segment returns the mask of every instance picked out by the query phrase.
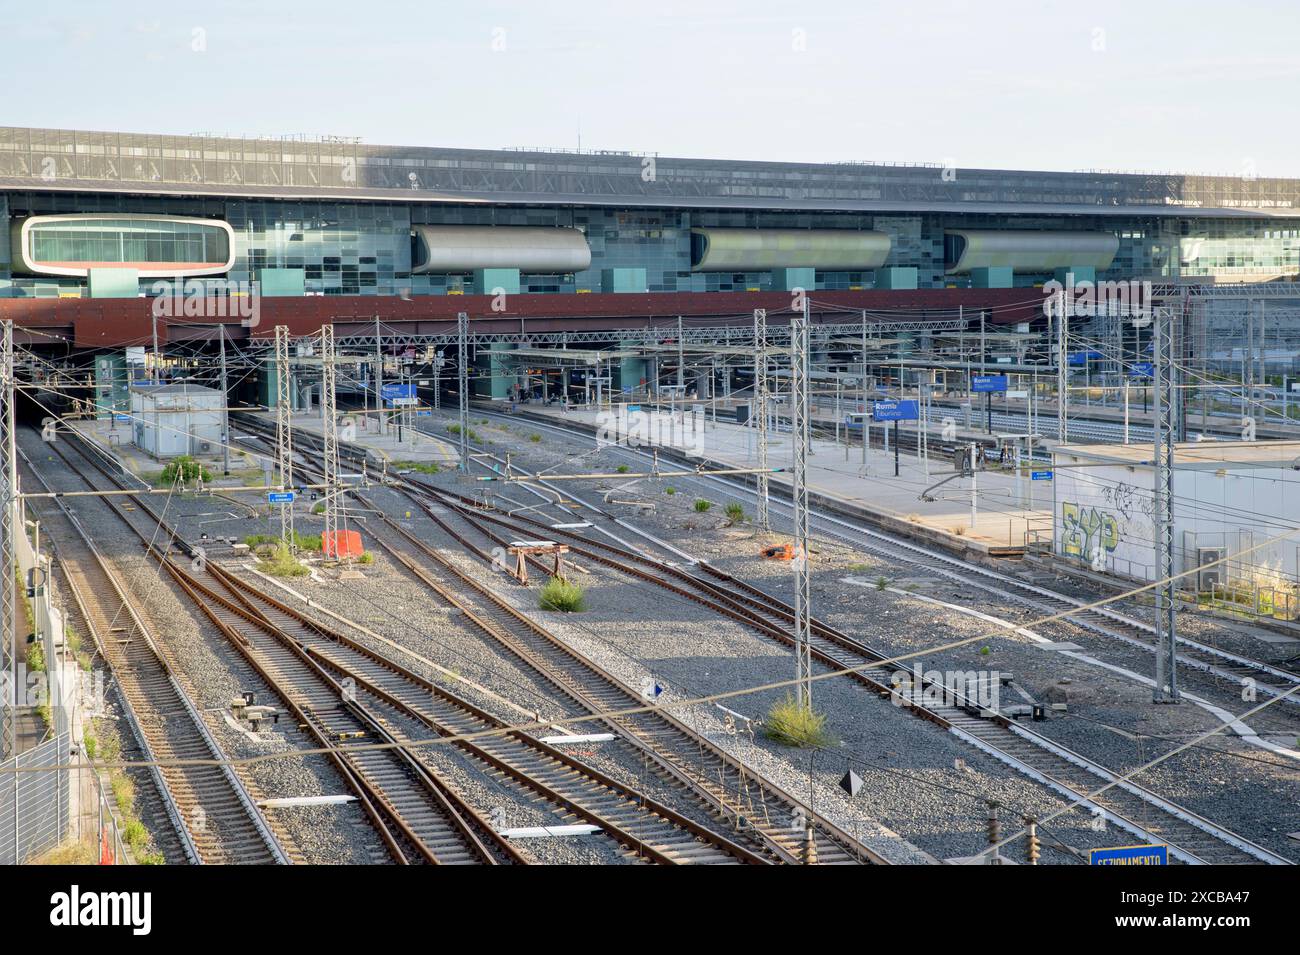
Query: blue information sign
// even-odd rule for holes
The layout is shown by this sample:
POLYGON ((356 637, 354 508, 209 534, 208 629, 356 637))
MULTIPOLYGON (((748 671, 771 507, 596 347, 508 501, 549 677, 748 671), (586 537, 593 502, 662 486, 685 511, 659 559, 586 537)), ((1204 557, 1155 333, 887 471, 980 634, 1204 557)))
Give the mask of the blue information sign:
POLYGON ((1004 392, 1008 390, 1008 377, 1004 375, 973 375, 971 388, 972 392, 985 393, 1004 392))
POLYGON ((1129 369, 1129 377, 1137 378, 1142 377, 1154 377, 1154 364, 1150 362, 1134 362, 1129 369))
POLYGON ((1031 471, 1031 479, 1035 481, 1046 480, 1053 480, 1053 473, 1050 469, 1043 471, 1031 471))
POLYGON ((1090 361, 1096 361, 1100 360, 1104 357, 1100 351, 1092 350, 1072 352, 1067 355, 1067 364, 1074 366, 1084 366, 1090 361))
POLYGON ((272 504, 280 504, 293 503, 295 496, 294 492, 269 492, 267 495, 268 502, 272 504))
POLYGON ((416 385, 412 384, 386 384, 381 387, 381 397, 390 404, 408 404, 413 403, 417 396, 416 385))
POLYGON ((1167 847, 1162 845, 1139 845, 1132 846, 1090 850, 1090 865, 1114 865, 1135 866, 1168 865, 1167 847))
POLYGON ((919 414, 917 401, 909 398, 904 400, 886 400, 873 402, 873 419, 878 422, 913 420, 918 420, 919 414))

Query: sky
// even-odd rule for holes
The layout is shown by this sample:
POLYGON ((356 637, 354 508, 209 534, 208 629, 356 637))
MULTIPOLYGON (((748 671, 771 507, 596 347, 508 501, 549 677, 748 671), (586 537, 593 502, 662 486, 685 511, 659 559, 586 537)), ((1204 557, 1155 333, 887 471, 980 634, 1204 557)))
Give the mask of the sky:
POLYGON ((6 32, 0 78, 8 94, 0 119, 3 125, 169 133, 350 135, 375 144, 610 149, 662 155, 786 161, 933 162, 967 168, 1154 170, 1300 178, 1300 6, 1294 0, 1067 2, 1010 0, 901 2, 575 0, 504 3, 260 0, 24 4, 3 0, 6 32))

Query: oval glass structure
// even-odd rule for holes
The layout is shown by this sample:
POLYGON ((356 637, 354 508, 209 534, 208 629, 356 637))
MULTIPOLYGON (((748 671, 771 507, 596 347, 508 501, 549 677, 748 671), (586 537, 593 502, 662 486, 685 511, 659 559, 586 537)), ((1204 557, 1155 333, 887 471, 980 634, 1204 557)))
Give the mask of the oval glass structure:
POLYGON ((965 274, 976 268, 1011 267, 1015 273, 1047 273, 1059 268, 1090 267, 1100 272, 1110 267, 1119 246, 1119 239, 1111 232, 1000 230, 950 230, 945 233, 945 257, 947 274, 965 274))
POLYGON ((779 268, 813 268, 825 271, 852 271, 876 269, 884 265, 891 247, 889 234, 873 231, 810 229, 723 229, 699 228, 691 230, 692 270, 697 271, 755 272, 779 268))
POLYGON ((412 274, 469 272, 479 269, 501 268, 518 269, 521 273, 556 274, 577 272, 591 267, 591 253, 583 232, 569 227, 415 225, 415 241, 412 274))
POLYGON ((13 271, 27 274, 86 277, 91 269, 116 268, 137 270, 140 278, 164 278, 213 275, 229 272, 234 263, 234 232, 228 223, 220 220, 130 214, 30 216, 12 224, 13 271))

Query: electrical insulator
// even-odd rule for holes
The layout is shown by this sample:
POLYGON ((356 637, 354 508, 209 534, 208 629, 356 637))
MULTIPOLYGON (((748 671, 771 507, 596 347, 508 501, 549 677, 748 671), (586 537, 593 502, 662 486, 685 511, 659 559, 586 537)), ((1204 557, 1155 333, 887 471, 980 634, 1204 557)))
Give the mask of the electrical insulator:
POLYGON ((1039 860, 1041 847, 1038 835, 1036 818, 1026 818, 1027 837, 1026 842, 1026 862, 1030 865, 1037 865, 1039 860))

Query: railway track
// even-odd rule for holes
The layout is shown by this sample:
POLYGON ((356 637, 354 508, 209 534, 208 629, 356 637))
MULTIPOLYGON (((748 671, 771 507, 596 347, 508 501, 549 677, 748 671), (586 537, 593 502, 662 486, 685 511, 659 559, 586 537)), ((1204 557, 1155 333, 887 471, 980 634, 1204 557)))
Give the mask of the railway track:
MULTIPOLYGON (((396 661, 323 626, 214 564, 205 564, 206 580, 191 579, 191 587, 210 599, 211 608, 227 629, 253 642, 264 674, 278 687, 298 687, 307 683, 299 669, 315 669, 326 696, 312 691, 306 701, 292 700, 307 716, 331 710, 346 687, 363 713, 377 715, 360 728, 346 724, 336 712, 324 721, 326 730, 338 738, 354 738, 360 731, 397 743, 388 710, 417 722, 437 736, 449 736, 503 786, 516 790, 523 801, 547 800, 567 822, 580 821, 598 826, 601 836, 615 840, 630 859, 667 864, 761 864, 768 860, 523 732, 509 730, 502 721, 400 665, 396 661), (255 615, 280 643, 272 646, 248 624, 246 611, 255 615)), ((367 753, 369 775, 386 781, 385 789, 392 789, 391 775, 367 753)), ((396 808, 412 814, 427 828, 427 814, 394 797, 396 808)), ((133 501, 152 522, 161 518, 139 498, 133 501)), ((439 853, 439 861, 447 861, 446 850, 439 853)), ((140 527, 134 530, 145 544, 140 527)))
MULTIPOLYGON (((176 839, 156 838, 166 861, 231 864, 269 864, 294 862, 238 777, 224 764, 225 754, 205 726, 201 716, 154 637, 133 606, 126 587, 62 498, 31 499, 48 541, 52 539, 66 581, 99 652, 112 669, 123 707, 143 758, 164 763, 149 770, 176 839), (165 765, 172 760, 212 761, 215 765, 165 765)), ((24 454, 26 477, 49 490, 66 489, 59 480, 50 485, 24 454)))
MULTIPOLYGON (((1086 798, 1087 804, 1135 834, 1164 841, 1184 862, 1226 864, 1264 862, 1289 865, 1290 861, 1132 782, 1115 783, 1116 773, 999 715, 988 719, 974 706, 916 706, 913 712, 940 723, 976 747, 1041 780, 1073 799, 1086 798), (1090 796, 1107 785, 1105 792, 1090 796)), ((679 592, 695 583, 697 592, 681 594, 742 622, 748 620, 757 631, 791 646, 793 611, 786 603, 701 561, 688 570, 533 519, 514 515, 515 529, 568 540, 573 553, 646 579, 659 579, 668 589, 679 592)), ((881 685, 892 685, 894 666, 877 666, 887 656, 817 620, 813 627, 812 653, 825 667, 854 670, 849 676, 879 692, 881 685)), ((499 520, 503 526, 512 526, 466 500, 420 483, 415 485, 470 521, 499 520)), ((909 550, 928 556, 923 549, 899 541, 909 550)))
MULTIPOLYGON (((814 513, 810 521, 814 530, 897 565, 906 565, 966 587, 976 587, 1000 601, 1010 600, 1027 609, 1045 615, 1068 613, 1070 621, 1089 632, 1155 654, 1156 638, 1154 627, 1108 606, 1083 609, 1090 602, 1038 586, 989 567, 971 563, 881 531, 823 513, 814 513)), ((1266 696, 1281 697, 1288 708, 1300 706, 1300 692, 1290 692, 1300 685, 1300 674, 1180 635, 1178 639, 1180 663, 1229 684, 1235 693, 1246 679, 1251 680, 1256 691, 1266 696)), ((701 477, 693 479, 725 488, 735 495, 752 499, 755 492, 742 483, 726 478, 701 477)), ((790 506, 773 495, 768 504, 773 512, 788 513, 790 506)), ((578 500, 558 487, 542 482, 553 493, 578 500)), ((533 421, 544 428, 572 436, 571 432, 533 421)), ((636 449, 620 448, 623 453, 647 457, 636 449)), ((593 510, 599 510, 584 502, 579 502, 593 510)))
POLYGON ((315 622, 223 570, 218 571, 231 593, 249 600, 257 613, 285 633, 340 680, 352 680, 354 686, 446 737, 501 781, 526 789, 560 808, 571 819, 594 824, 625 847, 631 857, 667 864, 761 864, 766 860, 553 747, 515 728, 440 686, 412 672, 390 658, 315 622))
MULTIPOLYGON (((505 599, 396 522, 362 494, 352 492, 361 506, 380 519, 369 523, 366 531, 379 546, 454 608, 461 610, 485 635, 583 709, 599 719, 621 739, 658 767, 663 777, 700 799, 710 813, 726 822, 782 863, 801 863, 813 859, 821 865, 865 862, 884 863, 885 859, 775 785, 759 777, 731 755, 662 709, 646 709, 646 698, 593 661, 574 650, 535 621, 514 609, 505 599)), ((320 446, 309 438, 295 440, 295 452, 305 457, 307 447, 320 446)))
MULTIPOLYGON (((1053 788, 1141 838, 1164 842, 1180 861, 1195 864, 1292 864, 1288 860, 1130 781, 1118 782, 1116 773, 998 714, 990 717, 968 703, 959 700, 955 706, 910 704, 912 712, 939 724, 973 746, 1053 788)), ((507 520, 467 498, 406 479, 396 482, 443 530, 484 561, 491 562, 491 554, 448 525, 428 504, 434 501, 462 518, 497 547, 506 539, 483 528, 489 522, 516 532, 515 536, 560 537, 570 541, 571 553, 655 583, 747 625, 790 647, 793 610, 782 601, 701 561, 688 571, 634 551, 557 528, 553 524, 516 515, 507 520)), ((851 670, 848 676, 877 693, 890 694, 897 667, 883 663, 887 656, 819 621, 814 621, 812 654, 822 665, 835 670, 851 670)), ((926 557, 922 548, 899 542, 926 557)), ((439 554, 433 558, 448 564, 439 554)))
MULTIPOLYGON (((140 497, 128 497, 134 507, 129 511, 110 498, 101 498, 190 599, 272 689, 287 712, 330 761, 363 809, 380 839, 375 851, 400 864, 511 864, 529 861, 411 753, 411 741, 390 726, 385 714, 365 706, 291 640, 240 602, 223 594, 223 579, 208 561, 188 553, 180 560, 172 552, 172 533, 140 497), (167 542, 160 545, 154 539, 160 525, 167 531, 167 542)), ((116 478, 74 438, 68 442, 83 457, 81 465, 56 446, 55 452, 86 485, 99 490, 105 482, 119 489, 116 478), (89 475, 86 464, 99 473, 99 480, 89 475)))
MULTIPOLYGON (((983 714, 979 705, 958 699, 951 705, 910 702, 912 710, 954 732, 968 742, 1013 765, 1031 771, 1071 798, 1082 798, 1130 832, 1164 842, 1188 862, 1235 864, 1286 860, 1132 782, 1124 782, 1094 796, 1094 792, 1117 779, 1115 773, 1002 716, 983 714)), ((569 552, 661 586, 749 626, 759 633, 792 647, 793 609, 780 600, 709 565, 697 565, 706 578, 627 552, 611 557, 619 548, 597 541, 591 547, 571 542, 569 552)), ((896 678, 910 681, 912 675, 898 665, 886 663, 888 656, 820 621, 813 622, 812 656, 830 670, 853 670, 850 676, 877 693, 889 694, 896 678)), ((468 521, 488 521, 490 514, 444 498, 444 504, 468 521)), ((545 523, 529 520, 519 530, 558 532, 545 523)))

